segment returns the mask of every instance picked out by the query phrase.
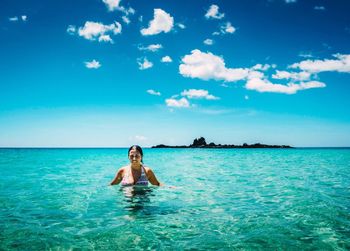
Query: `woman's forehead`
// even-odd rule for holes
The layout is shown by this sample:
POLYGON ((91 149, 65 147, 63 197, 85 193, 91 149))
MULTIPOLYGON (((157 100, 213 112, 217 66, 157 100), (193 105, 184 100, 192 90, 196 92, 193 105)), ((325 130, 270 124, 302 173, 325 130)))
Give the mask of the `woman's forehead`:
POLYGON ((131 154, 132 153, 139 153, 140 155, 140 153, 136 148, 132 148, 129 153, 131 154))

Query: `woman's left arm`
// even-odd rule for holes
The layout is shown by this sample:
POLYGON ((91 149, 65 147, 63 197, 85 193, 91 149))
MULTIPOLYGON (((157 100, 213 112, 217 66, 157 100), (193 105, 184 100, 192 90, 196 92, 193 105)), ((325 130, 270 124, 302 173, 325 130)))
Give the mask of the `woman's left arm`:
POLYGON ((161 186, 165 185, 161 183, 157 180, 157 179, 154 173, 151 169, 152 168, 147 168, 146 172, 148 180, 149 180, 152 185, 161 186))

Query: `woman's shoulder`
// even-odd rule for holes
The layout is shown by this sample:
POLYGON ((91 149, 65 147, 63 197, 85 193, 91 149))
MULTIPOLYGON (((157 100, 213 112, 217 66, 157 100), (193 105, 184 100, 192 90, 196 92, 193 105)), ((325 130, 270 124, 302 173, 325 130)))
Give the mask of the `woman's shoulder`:
POLYGON ((121 166, 123 167, 119 168, 118 172, 123 172, 129 167, 127 166, 121 166))
POLYGON ((148 173, 153 172, 151 168, 148 166, 143 165, 143 167, 146 173, 148 173))

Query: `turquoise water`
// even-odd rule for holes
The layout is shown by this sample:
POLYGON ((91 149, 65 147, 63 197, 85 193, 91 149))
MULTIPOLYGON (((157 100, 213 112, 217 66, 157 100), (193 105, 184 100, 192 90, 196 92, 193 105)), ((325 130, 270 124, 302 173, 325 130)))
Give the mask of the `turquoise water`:
POLYGON ((145 149, 144 162, 152 168, 160 181, 178 188, 160 187, 150 187, 146 189, 122 189, 118 186, 107 186, 120 166, 127 164, 127 149, 0 149, 0 250, 115 250, 122 249, 145 250, 205 250, 254 249, 293 250, 300 249, 345 250, 350 249, 350 149, 145 149))

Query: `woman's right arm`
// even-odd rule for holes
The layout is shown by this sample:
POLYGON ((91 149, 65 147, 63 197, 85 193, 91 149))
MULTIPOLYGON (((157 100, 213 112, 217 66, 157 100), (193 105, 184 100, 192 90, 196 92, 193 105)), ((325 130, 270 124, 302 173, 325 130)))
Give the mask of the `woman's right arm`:
POLYGON ((121 168, 120 168, 117 173, 116 175, 110 184, 111 185, 116 185, 120 183, 122 179, 123 175, 123 170, 125 169, 121 168))

